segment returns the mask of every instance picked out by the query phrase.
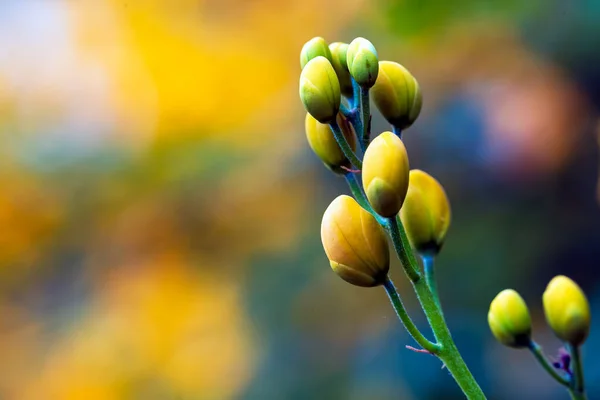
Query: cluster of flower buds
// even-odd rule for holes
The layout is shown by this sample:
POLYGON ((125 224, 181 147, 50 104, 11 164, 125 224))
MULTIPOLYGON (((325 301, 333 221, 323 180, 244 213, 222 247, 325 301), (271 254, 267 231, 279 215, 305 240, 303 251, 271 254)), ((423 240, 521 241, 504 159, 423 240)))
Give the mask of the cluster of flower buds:
POLYGON ((412 74, 404 67, 396 62, 386 61, 379 61, 377 51, 371 42, 363 38, 356 38, 349 44, 338 42, 328 44, 322 37, 316 37, 307 42, 301 50, 300 63, 302 70, 300 81, 300 97, 307 111, 321 123, 328 123, 334 119, 340 107, 342 95, 348 99, 354 97, 353 82, 364 89, 369 89, 374 102, 381 113, 391 125, 403 130, 412 125, 420 113, 422 102, 422 94, 418 83, 412 74))
MULTIPOLYGON (((413 337, 425 349, 443 359, 443 348, 454 348, 450 335, 434 344, 419 336, 405 312, 395 288, 388 278, 390 258, 386 230, 388 230, 405 271, 418 293, 431 297, 422 305, 433 330, 443 335, 448 330, 438 325, 444 324, 433 274, 433 258, 442 248, 451 220, 450 204, 442 186, 435 178, 420 170, 410 170, 409 158, 400 133, 415 122, 421 110, 422 94, 417 80, 405 67, 395 62, 379 60, 378 52, 370 41, 358 37, 348 44, 339 42, 328 44, 322 37, 315 37, 303 46, 300 57, 301 72, 299 94, 306 111, 305 130, 310 147, 328 169, 346 178, 354 197, 340 195, 329 205, 322 219, 321 236, 324 249, 333 271, 345 281, 360 287, 384 286, 400 318, 413 337), (370 99, 393 128, 378 135, 371 141, 370 99), (423 258, 423 272, 419 268, 410 247, 423 258), (430 316, 438 313, 434 323, 430 316), (357 173, 362 173, 362 179, 357 179, 357 173), (421 271, 425 276, 425 283, 421 279, 421 271)), ((569 379, 556 374, 533 340, 531 319, 526 303, 516 291, 508 289, 498 294, 489 307, 488 322, 493 335, 504 345, 516 348, 529 348, 557 380, 574 392, 583 395, 583 380, 571 373, 568 365, 572 357, 578 365, 578 349, 588 336, 590 324, 589 306, 583 291, 569 278, 558 276, 551 281, 543 296, 544 310, 548 324, 559 338, 566 343, 568 357, 559 363, 564 372, 572 375, 569 379)), ((482 398, 483 394, 471 376, 467 385, 454 372, 474 398, 482 398)), ((456 360, 459 354, 451 355, 456 360)))
MULTIPOLYGON (((579 346, 583 344, 588 335, 590 327, 590 311, 588 302, 584 293, 576 283, 567 277, 560 275, 552 279, 548 285, 543 295, 543 304, 547 322, 558 338, 567 344, 574 346, 579 346)), ((531 343, 531 322, 528 309, 524 301, 516 291, 508 289, 499 293, 491 304, 488 316, 488 320, 491 331, 500 342, 510 347, 529 347, 531 343)))
POLYGON ((566 345, 558 351, 560 357, 551 364, 541 352, 541 348, 532 338, 532 331, 531 320, 526 303, 518 293, 511 289, 502 290, 491 303, 488 315, 488 323, 493 334, 499 342, 509 347, 530 349, 536 358, 555 380, 568 388, 573 398, 581 399, 585 398, 583 383, 583 374, 581 360, 579 356, 579 348, 585 341, 588 336, 590 328, 590 311, 588 302, 584 293, 576 283, 567 277, 560 275, 552 279, 543 294, 543 305, 547 323, 559 339, 566 345))
POLYGON ((363 38, 356 38, 349 44, 338 42, 329 44, 319 36, 307 42, 301 50, 300 59, 301 72, 299 94, 307 112, 305 123, 306 134, 311 149, 331 171, 344 175, 356 172, 346 151, 356 152, 360 128, 371 121, 360 120, 362 102, 356 97, 367 92, 383 116, 394 128, 394 132, 384 132, 374 138, 363 151, 364 156, 360 165, 364 195, 368 204, 358 203, 349 196, 340 196, 331 203, 323 218, 321 233, 324 248, 333 270, 345 280, 359 286, 374 286, 382 284, 386 278, 389 265, 389 252, 385 238, 385 221, 400 216, 412 245, 420 253, 436 254, 441 247, 450 223, 450 206, 442 186, 431 176, 420 170, 410 171, 407 152, 403 142, 397 133, 413 124, 421 111, 422 97, 420 87, 413 75, 399 63, 388 61, 380 61, 377 51, 371 42, 363 38))

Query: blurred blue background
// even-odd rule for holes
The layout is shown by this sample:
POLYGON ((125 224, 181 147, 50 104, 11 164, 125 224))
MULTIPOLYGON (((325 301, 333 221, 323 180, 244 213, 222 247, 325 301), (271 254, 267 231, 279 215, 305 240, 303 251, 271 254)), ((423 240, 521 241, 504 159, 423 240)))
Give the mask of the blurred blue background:
MULTIPOLYGON (((419 120, 404 133, 412 167, 427 170, 445 186, 453 208, 453 222, 437 265, 441 296, 448 322, 463 356, 490 399, 565 399, 568 394, 546 375, 527 352, 505 348, 494 341, 486 322, 489 303, 502 288, 516 288, 528 302, 534 322, 534 336, 552 357, 561 345, 545 325, 540 298, 550 278, 561 273, 575 279, 588 294, 593 312, 592 331, 583 351, 589 397, 600 396, 600 331, 595 321, 600 318, 600 223, 598 177, 600 78, 600 0, 481 1, 309 0, 301 2, 266 0, 117 0, 89 1, 5 0, 0 3, 0 305, 1 399, 460 399, 462 394, 436 358, 406 350, 412 342, 397 320, 382 289, 362 289, 346 284, 332 273, 320 244, 319 221, 330 200, 347 191, 344 181, 330 174, 309 150, 303 130, 304 111, 297 95, 300 46, 314 35, 349 43, 356 35, 371 39, 382 58, 401 62, 415 75, 423 90, 424 106, 419 120)), ((413 316, 424 330, 425 320, 396 261, 391 272, 413 316)), ((373 131, 388 130, 381 116, 374 115, 373 131)))

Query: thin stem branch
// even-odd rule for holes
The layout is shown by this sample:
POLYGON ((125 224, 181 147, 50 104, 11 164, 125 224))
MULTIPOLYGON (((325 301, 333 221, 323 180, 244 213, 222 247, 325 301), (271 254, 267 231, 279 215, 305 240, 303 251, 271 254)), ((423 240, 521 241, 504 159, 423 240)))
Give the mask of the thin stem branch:
POLYGON ((396 135, 401 139, 402 139, 402 130, 398 127, 396 125, 392 125, 392 132, 396 135))
POLYGON ((444 364, 446 368, 450 373, 465 395, 467 399, 474 400, 484 400, 486 397, 468 368, 456 346, 442 314, 440 310, 437 306, 425 280, 420 280, 412 284, 437 341, 441 346, 441 350, 436 354, 444 364))
POLYGON ((351 172, 347 172, 344 176, 353 196, 362 208, 363 208, 374 216, 380 225, 385 226, 387 222, 386 219, 378 215, 372 208, 365 195, 361 185, 357 178, 355 173, 351 172))
POLYGON ((574 346, 568 343, 566 346, 571 356, 571 360, 573 375, 573 381, 572 388, 575 393, 585 397, 584 383, 583 366, 581 360, 580 350, 578 346, 574 346))
POLYGON ((418 282, 421 278, 414 256, 410 250, 410 246, 407 246, 403 238, 406 234, 399 218, 393 217, 388 219, 388 228, 394 247, 406 274, 413 283, 418 282))
POLYGON ((453 340, 442 314, 426 281, 420 278, 417 262, 399 217, 388 219, 394 247, 404 268, 414 279, 411 279, 415 292, 430 325, 436 340, 441 348, 436 354, 444 364, 467 398, 476 400, 485 399, 484 394, 465 363, 453 340))
POLYGON ((392 281, 388 277, 383 285, 390 300, 399 318, 413 339, 424 349, 433 354, 437 354, 440 350, 440 346, 428 340, 418 329, 408 314, 396 289, 392 281))
POLYGON ((348 160, 358 169, 362 169, 362 163, 360 159, 356 155, 352 149, 338 124, 336 120, 333 120, 329 125, 334 137, 340 148, 348 160))
POLYGON ((351 114, 351 122, 357 135, 357 139, 360 146, 362 152, 364 153, 366 149, 366 146, 364 146, 362 138, 365 123, 364 118, 364 109, 362 104, 361 93, 362 90, 360 86, 353 78, 351 78, 353 89, 353 107, 351 114))
POLYGON ((581 393, 576 391, 572 389, 569 389, 569 393, 571 397, 571 399, 576 400, 587 400, 587 397, 585 393, 581 393))
POLYGON ((425 279, 434 299, 437 306, 442 311, 437 288, 437 284, 435 276, 434 257, 435 256, 427 254, 421 256, 423 262, 425 279))
POLYGON ((356 109, 360 107, 360 85, 356 82, 354 78, 351 77, 351 80, 353 88, 353 105, 356 109))
POLYGON ((559 383, 564 386, 569 387, 570 383, 569 379, 560 374, 548 360, 544 355, 541 346, 532 340, 529 345, 530 350, 536 359, 539 363, 549 375, 559 383))
POLYGON ((369 90, 361 87, 360 90, 360 103, 362 112, 361 117, 362 125, 361 140, 361 147, 364 151, 368 146, 370 139, 370 120, 371 116, 370 111, 370 105, 369 90))

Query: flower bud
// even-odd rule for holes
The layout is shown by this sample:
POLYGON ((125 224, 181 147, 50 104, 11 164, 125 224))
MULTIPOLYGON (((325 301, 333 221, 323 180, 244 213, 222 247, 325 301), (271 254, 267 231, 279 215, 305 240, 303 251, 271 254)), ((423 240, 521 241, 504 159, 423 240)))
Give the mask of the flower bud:
POLYGON ((451 221, 451 212, 449 202, 444 189, 437 180, 430 175, 420 170, 410 170, 408 191, 400 213, 403 224, 412 246, 420 253, 437 253, 441 248, 451 221))
POLYGON ((351 98, 353 95, 353 88, 350 75, 347 64, 347 54, 348 44, 339 42, 335 42, 328 45, 332 55, 332 65, 337 75, 340 84, 341 92, 345 97, 351 98))
POLYGON ((299 93, 306 110, 317 120, 322 123, 329 123, 335 119, 340 107, 341 98, 339 81, 331 64, 325 57, 318 56, 309 61, 301 72, 300 79, 300 88, 299 93))
POLYGON ((373 140, 368 147, 364 155, 362 174, 362 181, 368 199, 374 210, 380 215, 386 217, 396 216, 402 206, 406 195, 409 183, 409 167, 408 156, 403 142, 391 132, 384 132, 373 140))
POLYGON ((588 335, 590 327, 590 314, 589 305, 586 296, 578 285, 573 281, 567 277, 561 275, 553 278, 548 285, 543 295, 543 304, 547 322, 558 337, 562 340, 576 346, 583 344, 588 335))
MULTIPOLYGON (((305 128, 308 141, 311 148, 314 152, 323 162, 328 168, 337 173, 343 174, 347 172, 342 167, 351 168, 351 164, 340 148, 328 124, 323 124, 319 122, 307 113, 305 121, 305 128)), ((337 123, 353 151, 356 149, 356 140, 353 127, 342 113, 338 113, 337 118, 337 123)))
POLYGON ((324 38, 320 37, 315 37, 310 40, 303 45, 300 55, 300 60, 301 68, 304 68, 309 61, 314 58, 318 56, 322 56, 326 58, 331 62, 332 60, 332 55, 327 43, 324 38))
POLYGON ((386 280, 389 267, 389 250, 385 234, 382 228, 371 214, 362 208, 358 204, 352 197, 345 195, 340 195, 330 204, 324 214, 321 227, 321 239, 332 269, 344 280, 355 285, 365 287, 371 287, 383 284, 386 280))
POLYGON ((379 111, 389 123, 401 129, 405 129, 412 125, 417 118, 421 110, 422 102, 422 94, 418 83, 411 73, 404 67, 396 62, 386 61, 381 61, 379 64, 379 71, 376 82, 370 91, 371 97, 379 111))
POLYGON ((526 347, 530 344, 531 330, 531 318, 526 303, 518 293, 511 289, 506 289, 499 293, 491 303, 488 315, 488 323, 493 334, 499 342, 507 346, 518 348, 526 347))
POLYGON ((371 88, 375 83, 377 79, 379 68, 377 51, 371 42, 366 39, 360 37, 353 40, 350 44, 347 51, 347 63, 348 69, 351 75, 360 86, 366 89, 371 88))

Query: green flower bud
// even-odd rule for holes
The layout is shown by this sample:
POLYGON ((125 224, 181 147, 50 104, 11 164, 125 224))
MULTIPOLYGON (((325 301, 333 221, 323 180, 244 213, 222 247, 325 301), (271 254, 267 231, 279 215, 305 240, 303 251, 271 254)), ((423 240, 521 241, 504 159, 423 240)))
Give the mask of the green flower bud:
POLYGON ((301 72, 299 94, 306 110, 318 121, 322 123, 330 123, 337 116, 340 106, 341 98, 339 81, 331 64, 325 57, 317 56, 309 61, 301 72))
POLYGON ((353 40, 350 44, 347 51, 347 63, 348 69, 351 75, 360 86, 366 89, 371 88, 376 82, 378 75, 379 67, 377 51, 370 41, 360 37, 353 40))
POLYGON ((333 271, 343 279, 352 284, 364 287, 371 287, 383 284, 386 279, 389 268, 389 250, 386 237, 383 229, 372 215, 362 208, 358 204, 352 197, 345 195, 340 195, 330 204, 324 214, 321 227, 321 237, 323 245, 333 271))
POLYGON ((381 61, 379 64, 379 73, 375 84, 370 91, 371 96, 376 106, 389 123, 401 129, 405 129, 412 125, 417 118, 421 110, 422 104, 422 94, 418 83, 411 73, 404 67, 398 63, 387 61, 381 61))
POLYGON ((441 248, 451 221, 451 212, 449 202, 444 189, 437 180, 425 172, 416 169, 410 171, 408 191, 400 212, 401 218, 407 234, 413 247, 420 253, 437 253, 441 248))
POLYGON ((315 37, 310 40, 303 45, 300 55, 300 60, 301 68, 304 68, 309 61, 314 58, 318 56, 322 56, 326 58, 331 62, 332 60, 332 55, 327 43, 324 38, 320 37, 315 37))
MULTIPOLYGON (((308 141, 311 148, 329 169, 336 173, 343 174, 347 172, 341 167, 351 168, 351 163, 345 156, 337 143, 329 125, 320 123, 307 112, 305 123, 305 128, 308 141)), ((352 150, 356 150, 356 141, 354 129, 347 119, 342 113, 338 113, 337 118, 337 122, 352 150)))
POLYGON ((527 347, 530 343, 531 339, 531 318, 526 303, 517 292, 511 289, 506 289, 499 293, 491 303, 488 315, 488 323, 493 334, 500 343, 510 347, 520 348, 527 347))
POLYGON ((400 210, 408 190, 409 180, 409 167, 408 156, 403 142, 391 132, 384 132, 373 140, 368 147, 364 155, 362 174, 362 181, 368 199, 374 210, 380 215, 386 217, 394 217, 400 210))
POLYGON ((583 344, 589 334, 590 324, 590 311, 587 299, 580 287, 573 281, 567 277, 561 275, 552 279, 548 285, 543 295, 543 302, 546 319, 548 323, 556 335, 562 340, 576 346, 583 344))
POLYGON ((332 64, 339 80, 342 94, 350 99, 353 95, 353 88, 350 75, 347 64, 347 56, 348 44, 339 42, 329 44, 332 56, 332 64))

